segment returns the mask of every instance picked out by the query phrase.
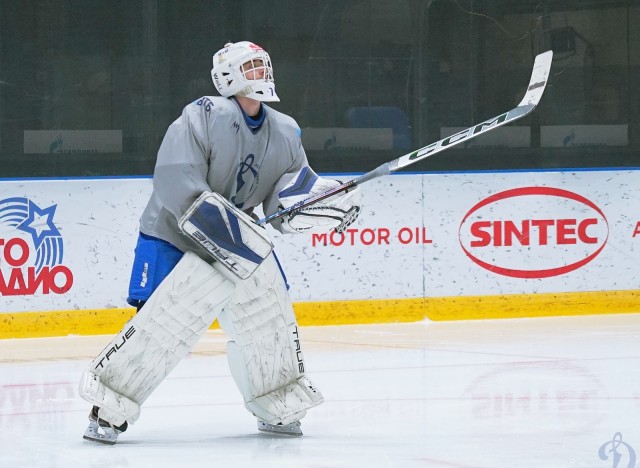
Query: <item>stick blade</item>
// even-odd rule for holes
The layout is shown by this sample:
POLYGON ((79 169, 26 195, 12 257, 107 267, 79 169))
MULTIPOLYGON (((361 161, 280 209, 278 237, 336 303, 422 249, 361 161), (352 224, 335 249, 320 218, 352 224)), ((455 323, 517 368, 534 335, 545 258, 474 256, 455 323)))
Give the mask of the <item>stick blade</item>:
POLYGON ((535 107, 539 102, 543 94, 548 81, 553 56, 553 52, 550 50, 536 56, 530 81, 526 93, 518 107, 531 106, 535 107))

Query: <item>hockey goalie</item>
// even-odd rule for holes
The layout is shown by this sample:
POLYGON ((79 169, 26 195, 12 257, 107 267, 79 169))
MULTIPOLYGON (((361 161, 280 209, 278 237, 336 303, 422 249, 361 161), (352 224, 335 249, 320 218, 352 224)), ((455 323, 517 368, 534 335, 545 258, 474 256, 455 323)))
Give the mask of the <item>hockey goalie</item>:
MULTIPOLYGON (((213 56, 212 81, 221 96, 201 98, 185 107, 180 117, 170 125, 159 149, 153 179, 153 193, 140 219, 140 229, 130 280, 128 302, 139 311, 89 365, 81 378, 78 394, 92 405, 84 439, 114 445, 119 435, 138 419, 145 401, 217 318, 228 339, 227 352, 230 371, 248 410, 257 418, 258 430, 275 434, 302 435, 300 421, 309 409, 321 404, 324 398, 307 375, 300 342, 300 334, 285 281, 266 229, 254 222, 253 209, 261 205, 268 216, 337 185, 337 181, 321 178, 310 169, 301 143, 299 127, 292 118, 269 107, 265 102, 278 101, 269 53, 251 42, 228 43, 213 56)), ((359 211, 358 189, 332 197, 277 219, 272 225, 281 232, 300 233, 339 231, 355 220, 359 211)))

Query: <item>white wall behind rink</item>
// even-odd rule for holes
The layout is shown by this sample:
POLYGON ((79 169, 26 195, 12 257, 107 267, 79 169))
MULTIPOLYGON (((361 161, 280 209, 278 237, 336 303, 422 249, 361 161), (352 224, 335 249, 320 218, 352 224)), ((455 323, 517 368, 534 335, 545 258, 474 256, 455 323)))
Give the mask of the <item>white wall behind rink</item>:
MULTIPOLYGON (((511 172, 495 173, 396 175, 375 180, 361 186, 363 211, 358 222, 343 234, 282 236, 270 228, 295 301, 321 301, 359 299, 382 299, 640 289, 640 171, 636 170, 566 172, 511 172)), ((151 179, 127 178, 119 179, 35 180, 0 181, 0 270, 2 274, 0 312, 38 311, 126 307, 125 299, 139 217, 151 192, 151 179)))

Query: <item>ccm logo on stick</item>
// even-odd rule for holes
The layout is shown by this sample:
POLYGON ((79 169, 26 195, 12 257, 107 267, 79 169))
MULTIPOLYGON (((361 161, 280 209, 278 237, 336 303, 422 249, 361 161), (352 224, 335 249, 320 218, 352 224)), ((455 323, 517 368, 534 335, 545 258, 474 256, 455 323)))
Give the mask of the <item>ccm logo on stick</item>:
POLYGON ((494 273, 517 278, 546 278, 571 272, 589 263, 602 251, 608 238, 608 223, 604 214, 593 202, 580 195, 566 190, 549 187, 522 187, 501 192, 484 199, 471 208, 464 217, 460 225, 459 234, 460 243, 465 254, 476 264, 494 273))

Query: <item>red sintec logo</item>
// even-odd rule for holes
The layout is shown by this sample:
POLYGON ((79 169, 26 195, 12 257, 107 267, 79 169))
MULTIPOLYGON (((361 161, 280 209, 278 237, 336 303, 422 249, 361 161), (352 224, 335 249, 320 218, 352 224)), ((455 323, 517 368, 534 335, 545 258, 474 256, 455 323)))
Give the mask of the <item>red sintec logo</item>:
POLYGON ((63 265, 63 247, 62 236, 53 221, 57 204, 41 209, 32 200, 22 197, 14 197, 0 200, 0 296, 33 295, 37 293, 50 294, 64 294, 73 286, 73 275, 69 268, 63 265))
POLYGON ((580 195, 566 190, 548 187, 522 187, 497 193, 481 201, 471 208, 462 220, 459 230, 459 241, 466 255, 476 264, 493 273, 516 278, 547 278, 568 273, 584 266, 593 260, 602 250, 606 244, 609 233, 608 222, 603 212, 591 201, 580 195))

